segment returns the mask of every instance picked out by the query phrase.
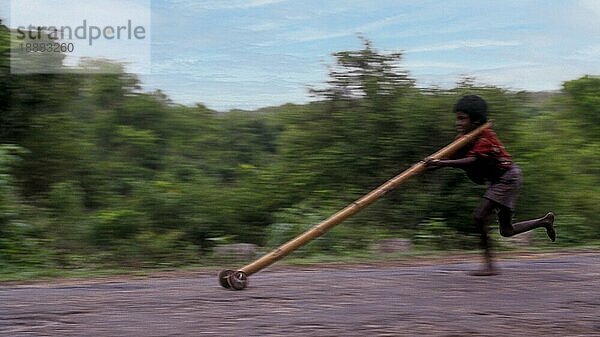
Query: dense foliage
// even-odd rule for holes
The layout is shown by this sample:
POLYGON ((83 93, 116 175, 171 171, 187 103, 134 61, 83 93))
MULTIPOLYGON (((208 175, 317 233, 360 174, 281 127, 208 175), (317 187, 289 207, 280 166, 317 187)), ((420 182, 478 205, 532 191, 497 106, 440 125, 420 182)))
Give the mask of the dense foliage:
MULTIPOLYGON (((202 105, 184 106, 173 103, 161 92, 141 92, 137 77, 127 73, 86 75, 52 74, 16 75, 10 73, 8 30, 0 31, 0 266, 33 266, 74 267, 98 264, 152 265, 200 262, 215 244, 225 242, 249 242, 270 248, 296 235, 454 139, 452 103, 464 93, 480 94, 489 102, 495 129, 524 171, 525 179, 516 217, 522 219, 540 216, 550 209, 557 212, 559 243, 578 245, 597 242, 600 237, 600 157, 600 132, 597 119, 600 114, 600 78, 588 76, 565 83, 563 91, 551 95, 509 91, 494 87, 476 86, 468 78, 451 90, 417 88, 401 65, 402 54, 380 54, 365 40, 363 50, 335 53, 336 61, 326 87, 311 90, 320 99, 307 105, 286 105, 253 111, 214 112, 202 105)), ((334 253, 365 249, 376 239, 402 236, 433 248, 476 248, 470 216, 482 193, 482 187, 471 184, 460 170, 441 170, 419 176, 311 245, 313 251, 334 253)), ((88 66, 102 66, 102 61, 89 61, 88 66)))

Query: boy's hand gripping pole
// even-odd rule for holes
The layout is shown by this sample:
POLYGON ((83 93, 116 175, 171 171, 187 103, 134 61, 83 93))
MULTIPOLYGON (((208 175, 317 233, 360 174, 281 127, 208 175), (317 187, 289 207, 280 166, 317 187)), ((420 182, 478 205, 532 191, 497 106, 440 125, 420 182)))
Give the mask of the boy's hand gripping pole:
MULTIPOLYGON (((225 288, 240 290, 246 288, 248 281, 248 276, 253 274, 270 265, 316 238, 322 235, 330 229, 363 209, 394 189, 409 178, 426 170, 427 169, 424 161, 420 161, 411 167, 344 208, 320 223, 314 226, 302 234, 284 244, 253 262, 237 270, 224 270, 219 273, 219 283, 225 288)), ((427 158, 434 159, 440 159, 449 157, 464 146, 472 141, 484 130, 492 126, 491 122, 487 122, 469 133, 459 138, 427 158)))

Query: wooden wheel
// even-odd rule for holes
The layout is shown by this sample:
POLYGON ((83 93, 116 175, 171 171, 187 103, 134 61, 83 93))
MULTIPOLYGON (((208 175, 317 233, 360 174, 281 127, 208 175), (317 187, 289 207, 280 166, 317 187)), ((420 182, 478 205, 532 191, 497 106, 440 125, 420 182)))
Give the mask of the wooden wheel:
POLYGON ((219 273, 219 282, 221 286, 228 289, 231 288, 231 287, 228 281, 228 280, 232 274, 233 275, 235 271, 227 269, 228 270, 224 270, 219 273))
POLYGON ((230 287, 235 290, 242 290, 247 287, 248 282, 248 278, 246 274, 244 272, 240 271, 236 271, 227 278, 230 287))

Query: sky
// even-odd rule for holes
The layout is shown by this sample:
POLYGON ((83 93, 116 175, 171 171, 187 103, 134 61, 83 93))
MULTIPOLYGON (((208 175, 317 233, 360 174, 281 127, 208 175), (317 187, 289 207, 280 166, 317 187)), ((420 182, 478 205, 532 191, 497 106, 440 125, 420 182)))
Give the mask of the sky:
MULTIPOLYGON (((322 87, 328 76, 328 67, 335 63, 333 52, 362 49, 361 35, 367 38, 379 52, 403 52, 402 66, 419 86, 451 88, 464 76, 474 77, 477 83, 517 90, 559 90, 564 81, 575 79, 587 74, 600 75, 600 1, 592 0, 497 1, 465 0, 425 1, 393 0, 151 0, 151 69, 138 74, 146 91, 160 89, 175 102, 188 105, 199 103, 216 110, 251 109, 288 103, 305 103, 313 99, 308 92, 308 87, 322 87)), ((0 17, 8 15, 3 8, 0 17)), ((48 1, 56 6, 60 1, 48 1)))

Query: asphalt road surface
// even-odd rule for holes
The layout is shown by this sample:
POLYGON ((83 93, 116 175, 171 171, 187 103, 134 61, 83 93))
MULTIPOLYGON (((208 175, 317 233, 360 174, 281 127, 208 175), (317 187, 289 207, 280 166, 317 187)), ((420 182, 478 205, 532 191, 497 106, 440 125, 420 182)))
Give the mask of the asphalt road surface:
POLYGON ((449 262, 437 261, 415 264, 394 262, 372 265, 289 267, 276 266, 250 276, 248 288, 242 291, 225 290, 218 285, 216 271, 206 272, 175 273, 143 278, 126 277, 89 280, 63 280, 44 283, 0 285, 0 336, 319 336, 600 336, 600 251, 574 254, 524 256, 500 261, 501 274, 493 277, 476 277, 467 275, 467 271, 478 268, 477 259, 449 262))

